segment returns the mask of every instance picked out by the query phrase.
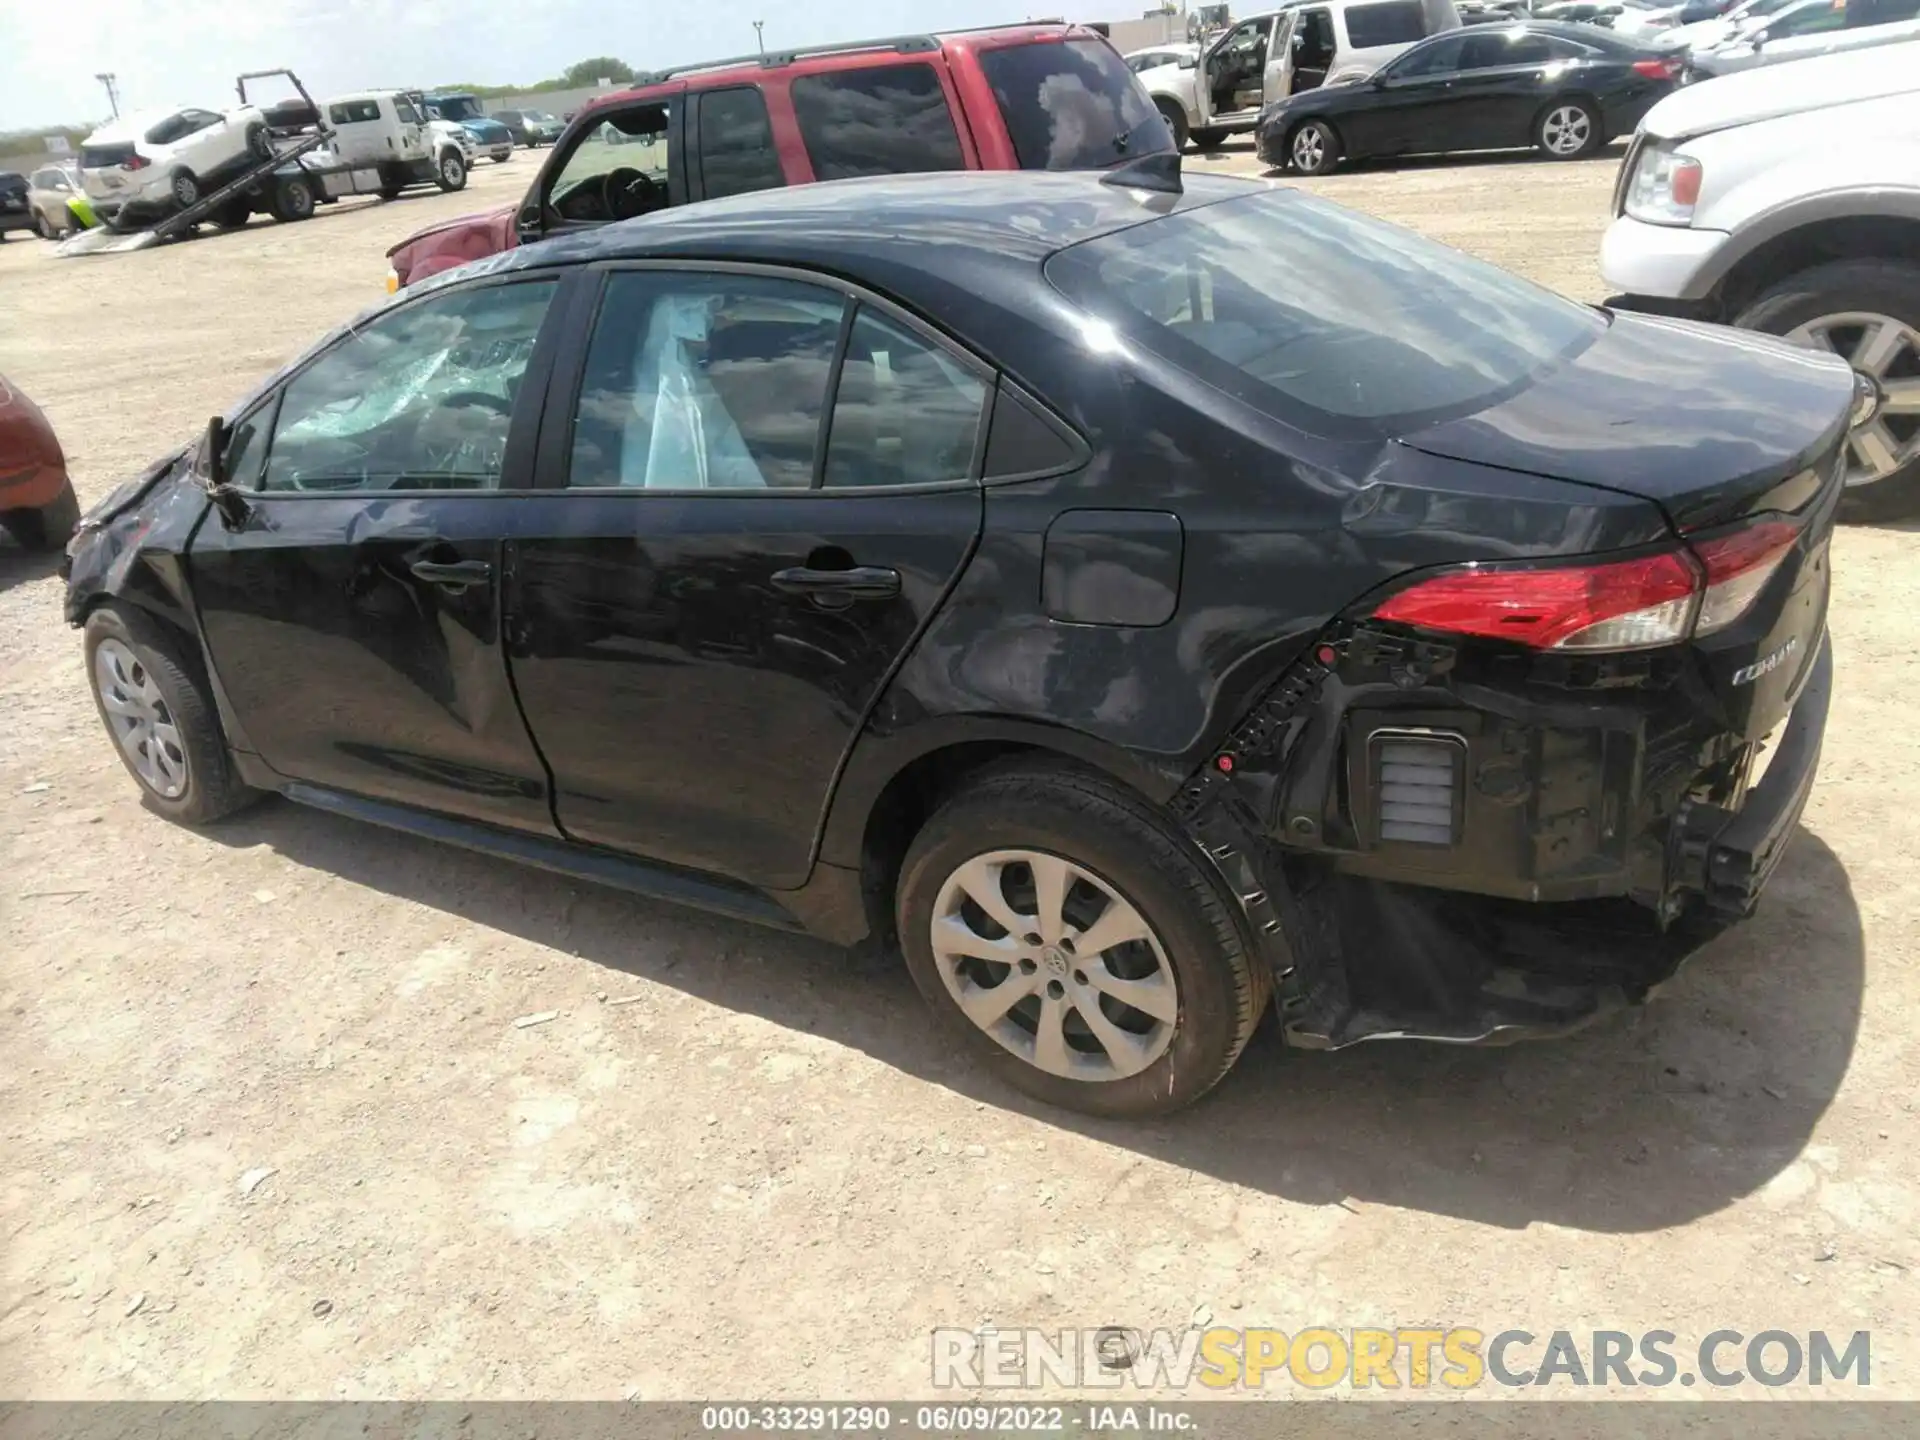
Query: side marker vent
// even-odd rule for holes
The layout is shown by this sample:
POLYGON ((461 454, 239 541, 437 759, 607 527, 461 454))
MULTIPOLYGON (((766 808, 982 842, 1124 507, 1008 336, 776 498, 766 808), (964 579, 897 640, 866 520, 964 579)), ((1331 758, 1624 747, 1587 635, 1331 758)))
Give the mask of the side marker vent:
POLYGON ((1449 735, 1376 732, 1372 742, 1377 782, 1379 837, 1386 841, 1450 847, 1457 842, 1465 748, 1462 739, 1449 735))

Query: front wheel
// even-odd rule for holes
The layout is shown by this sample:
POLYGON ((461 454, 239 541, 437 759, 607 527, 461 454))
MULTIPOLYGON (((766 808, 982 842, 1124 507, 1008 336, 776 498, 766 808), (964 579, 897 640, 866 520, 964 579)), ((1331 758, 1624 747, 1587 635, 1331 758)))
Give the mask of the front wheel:
POLYGON ((139 612, 107 605, 90 614, 84 630, 87 671, 97 709, 124 766, 138 783, 146 804, 167 818, 190 825, 210 823, 260 798, 233 773, 214 708, 197 660, 184 637, 139 612))
POLYGON ((1865 380, 1847 439, 1847 469, 1840 516, 1849 521, 1882 521, 1920 516, 1920 265, 1871 258, 1820 265, 1784 280, 1758 298, 1735 318, 1735 325, 1780 336, 1801 345, 1838 354, 1865 380))
POLYGON ((944 1030, 1007 1083, 1046 1102, 1097 1115, 1134 1118, 1171 1112, 1201 1097, 1226 1075, 1251 1036, 1269 995, 1270 980, 1243 935, 1228 896, 1197 850, 1157 811, 1102 776, 1023 764, 976 778, 939 809, 910 844, 895 897, 899 935, 911 975, 944 1030))
POLYGON ((1535 144, 1550 158, 1566 160, 1579 158, 1589 153, 1605 141, 1600 116, 1591 104, 1583 100, 1568 99, 1552 102, 1541 114, 1535 127, 1535 144))
POLYGON ((441 157, 436 177, 436 185, 444 192, 453 192, 463 189, 467 181, 467 168, 463 159, 458 153, 450 151, 441 157))
POLYGON ((1336 167, 1340 156, 1338 137, 1329 125, 1319 120, 1308 120, 1293 132, 1288 149, 1288 161, 1297 172, 1309 176, 1325 175, 1336 167))
POLYGON ((1190 140, 1198 150, 1207 151, 1218 149, 1226 140, 1228 132, 1223 129, 1212 127, 1201 127, 1190 131, 1190 140))
POLYGON ((1189 142, 1189 125, 1184 111, 1177 103, 1167 100, 1157 100, 1156 106, 1167 124, 1176 152, 1183 151, 1189 142))

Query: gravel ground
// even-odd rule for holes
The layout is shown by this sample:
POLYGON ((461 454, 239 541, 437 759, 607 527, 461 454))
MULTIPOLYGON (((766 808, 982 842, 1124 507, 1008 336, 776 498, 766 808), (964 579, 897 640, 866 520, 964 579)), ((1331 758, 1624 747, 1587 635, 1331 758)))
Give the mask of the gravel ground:
MULTIPOLYGON (((0 1078, 0 1395, 15 1397, 624 1397, 926 1395, 933 1326, 1405 1325, 1677 1331, 1683 1348, 1713 1329, 1872 1331, 1874 1394, 1913 1396, 1920 1159, 1914 1148, 1920 757, 1906 734, 1920 635, 1913 532, 1851 529, 1835 543, 1837 690, 1821 778, 1801 833, 1759 916, 1711 949, 1650 1007, 1561 1043, 1490 1051, 1389 1044, 1328 1057, 1286 1053, 1264 1035, 1215 1098, 1168 1122, 1129 1129, 1042 1111, 997 1090, 935 1044, 906 976, 895 968, 274 803, 201 834, 145 812, 95 720, 51 564, 0 547, 0 989, 9 1040, 0 1078)), ((267 224, 133 255, 60 261, 35 242, 0 245, 0 370, 47 409, 88 502, 382 289, 384 247, 424 222, 517 197, 534 169, 524 153, 457 195, 344 205, 296 228, 267 224)), ((1337 174, 1313 187, 1591 300, 1614 160, 1568 165, 1498 161, 1337 174)), ((1249 169, 1244 150, 1196 166, 1249 169)))

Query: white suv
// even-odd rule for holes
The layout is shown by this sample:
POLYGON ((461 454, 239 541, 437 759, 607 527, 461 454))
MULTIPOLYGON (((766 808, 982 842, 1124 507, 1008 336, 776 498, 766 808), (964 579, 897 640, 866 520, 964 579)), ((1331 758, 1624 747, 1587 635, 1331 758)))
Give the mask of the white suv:
POLYGON ((1920 513, 1920 42, 1787 63, 1689 86, 1661 101, 1647 114, 1624 159, 1600 259, 1605 281, 1621 292, 1609 305, 1728 323, 1841 354, 1855 367, 1861 394, 1848 444, 1847 519, 1886 519, 1920 513))
POLYGON ((126 224, 147 222, 192 205, 273 153, 269 126, 258 107, 245 106, 223 113, 188 107, 144 112, 114 119, 84 140, 80 160, 82 186, 101 219, 126 224))

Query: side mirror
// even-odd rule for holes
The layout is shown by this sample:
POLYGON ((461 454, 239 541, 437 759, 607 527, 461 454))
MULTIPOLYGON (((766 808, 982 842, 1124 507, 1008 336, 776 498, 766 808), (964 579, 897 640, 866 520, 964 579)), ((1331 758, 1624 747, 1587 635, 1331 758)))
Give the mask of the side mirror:
POLYGON ((211 490, 226 485, 228 477, 225 472, 225 458, 231 432, 223 417, 216 414, 208 420, 204 444, 204 465, 207 489, 211 490))

